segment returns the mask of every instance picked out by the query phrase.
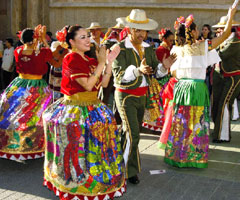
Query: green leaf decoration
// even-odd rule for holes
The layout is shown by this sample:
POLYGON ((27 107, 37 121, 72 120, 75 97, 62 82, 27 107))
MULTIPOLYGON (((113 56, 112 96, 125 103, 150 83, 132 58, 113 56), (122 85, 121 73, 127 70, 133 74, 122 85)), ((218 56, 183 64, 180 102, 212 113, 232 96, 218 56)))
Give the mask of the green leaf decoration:
POLYGON ((190 160, 194 157, 194 153, 190 153, 188 157, 188 160, 190 160))
POLYGON ((33 145, 32 141, 28 136, 25 140, 28 146, 30 147, 34 146, 33 145))
POLYGON ((79 187, 74 187, 76 188, 73 188, 69 191, 72 193, 76 193, 78 188, 79 187))
POLYGON ((16 132, 14 132, 14 137, 19 144, 20 141, 20 137, 18 133, 16 132))
POLYGON ((195 153, 195 149, 191 143, 190 146, 191 151, 194 151, 195 153))
POLYGON ((196 160, 200 160, 202 158, 202 154, 198 154, 196 158, 196 160))
POLYGON ((13 149, 19 148, 21 146, 17 144, 12 144, 8 146, 8 148, 13 149))
POLYGON ((94 179, 89 188, 88 189, 91 193, 93 189, 94 189, 98 182, 94 179))

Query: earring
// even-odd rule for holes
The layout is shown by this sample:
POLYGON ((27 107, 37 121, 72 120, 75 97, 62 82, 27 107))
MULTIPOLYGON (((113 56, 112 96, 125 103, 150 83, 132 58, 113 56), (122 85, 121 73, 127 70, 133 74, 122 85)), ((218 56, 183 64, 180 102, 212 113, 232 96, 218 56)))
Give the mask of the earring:
POLYGON ((72 47, 72 52, 77 52, 77 48, 76 47, 72 47))

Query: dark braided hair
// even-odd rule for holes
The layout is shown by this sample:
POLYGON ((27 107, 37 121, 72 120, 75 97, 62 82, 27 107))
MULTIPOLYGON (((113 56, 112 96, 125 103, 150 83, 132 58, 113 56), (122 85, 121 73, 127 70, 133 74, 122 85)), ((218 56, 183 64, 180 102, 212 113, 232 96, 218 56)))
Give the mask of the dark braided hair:
POLYGON ((192 45, 194 42, 194 37, 192 33, 193 30, 196 30, 196 25, 193 21, 191 25, 189 26, 191 27, 187 27, 185 28, 186 42, 187 44, 192 45))
POLYGON ((186 38, 185 33, 185 26, 184 24, 180 24, 180 25, 176 31, 175 32, 175 42, 176 46, 183 46, 185 43, 186 38))

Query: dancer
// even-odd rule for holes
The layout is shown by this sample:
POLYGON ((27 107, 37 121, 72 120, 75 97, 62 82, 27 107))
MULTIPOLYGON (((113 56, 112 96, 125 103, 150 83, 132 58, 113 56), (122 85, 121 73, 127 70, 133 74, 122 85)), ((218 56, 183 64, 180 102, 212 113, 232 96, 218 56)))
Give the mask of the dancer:
POLYGON ((66 26, 66 42, 71 52, 66 55, 63 61, 62 69, 63 71, 62 75, 61 92, 65 95, 47 108, 43 115, 45 128, 46 148, 46 153, 44 167, 44 185, 54 192, 61 199, 73 199, 77 198, 81 200, 90 199, 95 199, 103 200, 121 196, 125 189, 125 178, 123 173, 122 156, 120 141, 120 137, 113 114, 110 109, 97 98, 97 94, 100 86, 106 87, 109 81, 111 74, 111 62, 121 50, 117 49, 108 54, 108 64, 105 68, 106 54, 106 47, 101 47, 97 55, 98 61, 83 54, 90 49, 90 36, 86 29, 79 26, 72 26, 68 29, 66 26))
POLYGON ((182 26, 185 26, 186 42, 183 46, 176 46, 172 51, 177 53, 177 60, 172 66, 171 71, 176 70, 176 76, 179 80, 176 84, 174 90, 174 98, 173 103, 175 104, 173 109, 174 111, 171 128, 165 152, 165 162, 171 165, 179 167, 187 167, 206 168, 208 165, 209 126, 209 97, 206 85, 204 82, 206 75, 206 67, 220 61, 220 59, 216 51, 208 51, 215 48, 223 42, 231 33, 231 26, 233 17, 236 11, 236 7, 229 9, 229 19, 225 30, 222 36, 211 40, 207 40, 200 42, 196 42, 199 36, 199 32, 195 23, 192 14, 187 18, 184 24, 175 23, 175 28, 178 29, 182 26))
POLYGON ((46 36, 46 27, 40 25, 33 30, 28 28, 22 31, 21 40, 24 45, 19 47, 14 51, 16 63, 16 70, 20 77, 15 78, 6 89, 1 96, 0 101, 0 157, 15 160, 22 160, 38 158, 43 156, 44 148, 44 135, 42 119, 42 113, 50 103, 52 99, 52 95, 50 89, 45 81, 41 78, 48 70, 47 62, 52 58, 52 53, 47 43, 46 36), (40 41, 45 47, 38 49, 36 47, 40 41))
MULTIPOLYGON (((163 92, 166 87, 171 76, 170 73, 169 74, 159 79, 152 78, 152 83, 151 87, 154 92, 154 95, 148 96, 147 100, 148 104, 146 105, 149 105, 145 111, 145 113, 143 121, 143 127, 147 128, 154 131, 162 131, 165 119, 164 118, 165 114, 164 113, 163 95, 163 92), (155 114, 158 117, 154 117, 155 114)), ((170 51, 172 47, 174 40, 174 34, 167 28, 163 28, 159 33, 162 37, 163 41, 159 47, 157 48, 156 53, 158 59, 161 63, 163 61, 164 55, 167 59, 170 55, 170 51)))
POLYGON ((138 146, 140 135, 140 127, 141 127, 145 109, 146 99, 146 95, 149 83, 149 75, 155 72, 157 77, 165 76, 168 72, 168 69, 175 59, 171 57, 167 59, 163 59, 163 64, 159 63, 154 50, 153 47, 143 41, 146 36, 147 30, 152 30, 156 29, 158 25, 157 22, 151 19, 147 18, 145 10, 133 9, 129 16, 117 19, 117 21, 128 27, 128 37, 118 45, 121 49, 120 53, 113 63, 114 84, 116 88, 115 93, 115 99, 119 113, 123 123, 122 144, 124 152, 124 159, 126 167, 126 176, 131 184, 139 184, 139 179, 137 175, 140 171, 140 160, 138 146))

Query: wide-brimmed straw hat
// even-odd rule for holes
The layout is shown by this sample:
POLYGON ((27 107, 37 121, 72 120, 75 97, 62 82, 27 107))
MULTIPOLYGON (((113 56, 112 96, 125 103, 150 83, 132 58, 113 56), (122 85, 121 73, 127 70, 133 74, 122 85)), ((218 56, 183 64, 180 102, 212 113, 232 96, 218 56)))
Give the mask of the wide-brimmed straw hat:
POLYGON ((99 29, 104 29, 104 27, 103 27, 97 22, 93 22, 89 25, 91 26, 87 28, 88 30, 99 29))
POLYGON ((145 11, 140 9, 133 9, 130 14, 129 16, 125 17, 117 18, 116 21, 122 24, 127 27, 134 28, 142 30, 153 30, 157 28, 158 26, 158 24, 155 20, 147 18, 145 11))
MULTIPOLYGON (((217 24, 212 26, 214 28, 224 28, 225 27, 228 20, 228 16, 222 16, 220 19, 220 20, 217 24)), ((234 21, 233 19, 232 24, 232 26, 240 26, 240 22, 234 21)))
POLYGON ((119 22, 114 26, 110 28, 115 29, 124 29, 126 27, 124 25, 119 22))

